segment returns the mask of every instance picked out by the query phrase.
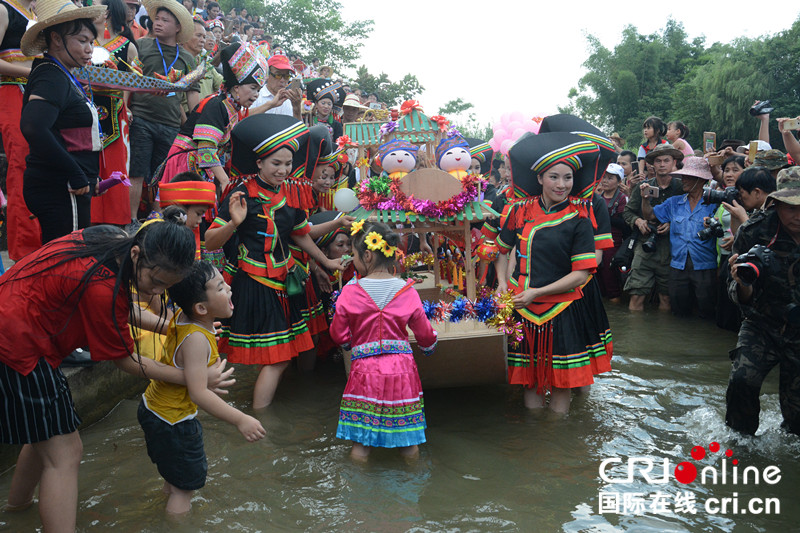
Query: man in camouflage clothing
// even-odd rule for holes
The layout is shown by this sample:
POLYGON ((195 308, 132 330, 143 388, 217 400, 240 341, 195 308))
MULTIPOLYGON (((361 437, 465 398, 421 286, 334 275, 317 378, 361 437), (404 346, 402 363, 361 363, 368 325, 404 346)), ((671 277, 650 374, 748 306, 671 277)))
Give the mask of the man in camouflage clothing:
POLYGON ((777 182, 777 191, 770 194, 766 209, 755 214, 739 230, 733 245, 733 253, 730 259, 732 280, 729 287, 730 297, 741 307, 744 317, 739 333, 737 347, 731 352, 732 366, 726 397, 727 402, 726 425, 745 434, 755 434, 759 424, 760 401, 759 395, 762 382, 773 367, 780 365, 780 391, 779 396, 784 428, 792 433, 800 435, 800 316, 800 283, 800 167, 795 166, 781 170, 777 182), (746 272, 742 265, 735 262, 739 255, 747 253, 756 245, 763 245, 771 251, 772 260, 759 267, 758 277, 751 286, 741 280, 746 272))

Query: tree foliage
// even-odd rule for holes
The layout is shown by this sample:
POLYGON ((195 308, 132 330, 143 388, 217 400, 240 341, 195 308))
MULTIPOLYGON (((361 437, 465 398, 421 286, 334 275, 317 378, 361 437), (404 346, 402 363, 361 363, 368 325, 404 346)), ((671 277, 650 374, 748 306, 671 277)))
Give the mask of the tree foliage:
POLYGON ((460 97, 447 102, 438 110, 438 114, 446 117, 457 130, 465 137, 484 139, 488 141, 493 134, 490 124, 480 125, 472 111, 475 108, 473 104, 465 101, 460 97))
POLYGON ((415 75, 408 73, 399 81, 395 82, 391 81, 386 73, 375 76, 368 71, 366 66, 361 65, 357 70, 355 78, 352 81, 353 86, 358 88, 367 93, 374 93, 378 95, 378 101, 387 103, 390 107, 398 105, 406 100, 413 99, 424 90, 415 75))
POLYGON ((329 64, 336 69, 355 66, 355 61, 359 56, 359 50, 375 25, 372 20, 344 20, 341 15, 341 4, 335 0, 221 0, 220 5, 226 14, 233 6, 239 10, 243 7, 247 7, 249 13, 265 15, 265 32, 273 36, 275 45, 286 51, 297 53, 306 58, 317 57, 325 64, 329 64))
MULTIPOLYGON (((641 125, 649 115, 660 116, 664 121, 680 120, 690 127, 689 143, 700 147, 703 131, 716 131, 718 139, 737 138, 745 141, 757 137, 758 123, 746 112, 755 100, 771 99, 779 116, 795 116, 800 114, 800 18, 788 30, 758 39, 739 39, 730 44, 715 43, 707 47, 702 37, 690 41, 682 25, 669 18, 662 32, 641 36, 633 25, 625 28, 621 42, 611 51, 590 34, 587 38, 591 52, 584 65, 589 70, 569 94, 570 103, 562 110, 578 114, 608 131, 618 131, 631 148, 642 141, 641 125)), ((771 137, 776 145, 780 145, 780 137, 776 134, 771 137)))

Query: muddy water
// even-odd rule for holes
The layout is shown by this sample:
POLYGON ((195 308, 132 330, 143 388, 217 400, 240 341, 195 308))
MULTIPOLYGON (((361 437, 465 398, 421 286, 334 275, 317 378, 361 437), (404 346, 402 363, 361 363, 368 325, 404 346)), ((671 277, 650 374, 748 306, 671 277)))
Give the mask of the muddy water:
MULTIPOLYGON (((123 402, 106 419, 82 432, 85 450, 80 482, 79 531, 153 531, 598 531, 792 531, 800 521, 799 439, 780 431, 776 371, 763 387, 761 428, 757 438, 741 438, 724 426, 724 395, 729 367, 728 352, 736 337, 704 323, 680 320, 656 312, 635 316, 613 306, 609 311, 615 340, 614 372, 601 377, 588 396, 575 399, 569 418, 558 420, 525 411, 519 390, 503 386, 426 391, 427 440, 418 463, 409 465, 390 451, 378 450, 364 466, 348 460, 349 444, 334 438, 343 376, 329 367, 308 378, 290 373, 281 385, 275 404, 262 417, 269 436, 258 444, 247 444, 233 428, 203 415, 210 474, 206 487, 198 492, 191 515, 177 522, 164 519, 160 477, 147 457, 143 437, 136 421, 137 398, 123 402), (678 483, 672 471, 683 460, 721 470, 721 453, 730 448, 741 469, 754 466, 761 474, 768 465, 780 469, 780 482, 753 484, 751 467, 749 484, 731 482, 731 462, 727 462, 728 482, 712 484, 708 468, 706 482, 678 483), (628 475, 625 465, 610 464, 602 480, 599 469, 603 460, 617 457, 624 461, 637 456, 655 463, 650 483, 636 470, 630 482, 615 483, 628 475), (771 514, 752 514, 769 498, 778 499, 779 514, 770 501, 771 514), (704 445, 708 457, 692 462, 691 449, 704 445), (669 480, 660 484, 665 459, 669 460, 669 480), (721 444, 719 453, 707 451, 712 441, 721 444), (607 509, 600 513, 601 492, 607 509), (731 499, 720 513, 723 498, 731 499)), ((35 508, 19 515, 0 514, 0 531, 34 531, 39 522, 35 508)), ((238 407, 246 407, 254 373, 239 368, 239 383, 230 398, 238 407)), ((0 475, 0 493, 7 493, 11 473, 0 475)))

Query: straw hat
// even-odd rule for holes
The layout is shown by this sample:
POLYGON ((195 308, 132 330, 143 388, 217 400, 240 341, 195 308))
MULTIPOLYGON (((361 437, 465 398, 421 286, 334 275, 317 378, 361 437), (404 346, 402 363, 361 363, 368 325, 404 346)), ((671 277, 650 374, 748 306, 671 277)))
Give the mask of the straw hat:
POLYGON ((673 157, 677 161, 682 161, 685 155, 679 150, 675 149, 671 143, 663 143, 657 145, 647 153, 645 159, 647 163, 652 165, 656 157, 668 155, 673 157))
POLYGON ((162 8, 167 10, 176 17, 180 26, 180 30, 177 36, 176 40, 179 45, 192 39, 194 32, 194 22, 193 18, 186 8, 179 2, 175 0, 141 0, 149 17, 154 20, 158 10, 162 8))
POLYGON ((713 179, 709 163, 705 158, 701 157, 689 156, 684 159, 682 168, 671 173, 672 176, 683 177, 693 177, 709 181, 713 179))
POLYGON ((106 11, 106 5, 101 5, 79 8, 69 0, 37 0, 34 11, 38 22, 26 30, 21 40, 20 48, 23 54, 30 57, 42 54, 46 48, 44 32, 47 28, 66 22, 82 19, 94 20, 106 11))
POLYGON ((351 93, 346 96, 343 103, 343 107, 350 107, 360 109, 368 109, 367 107, 362 105, 357 95, 351 93))

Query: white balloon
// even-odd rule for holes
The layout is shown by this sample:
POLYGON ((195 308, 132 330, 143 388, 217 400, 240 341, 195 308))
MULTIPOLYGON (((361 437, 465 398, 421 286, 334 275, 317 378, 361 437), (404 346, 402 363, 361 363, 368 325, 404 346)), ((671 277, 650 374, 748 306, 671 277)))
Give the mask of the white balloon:
POLYGON ((334 195, 334 199, 333 199, 335 208, 339 211, 347 213, 355 209, 359 206, 359 201, 354 191, 348 188, 344 188, 337 191, 334 195))
POLYGON ((102 65, 108 61, 111 56, 107 49, 103 47, 97 46, 93 48, 91 62, 94 65, 98 66, 102 65))

